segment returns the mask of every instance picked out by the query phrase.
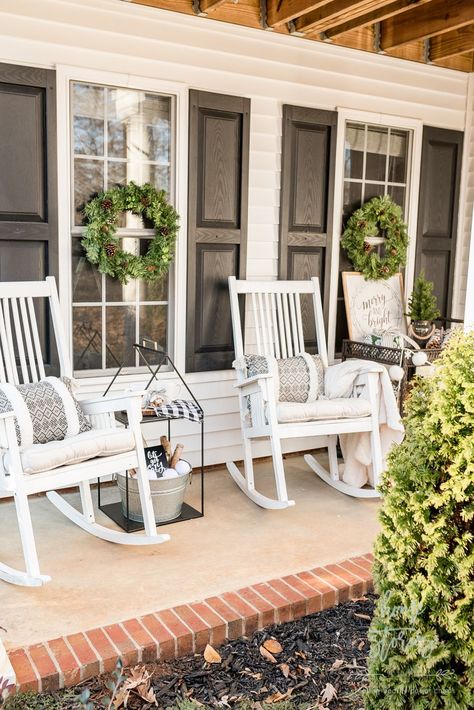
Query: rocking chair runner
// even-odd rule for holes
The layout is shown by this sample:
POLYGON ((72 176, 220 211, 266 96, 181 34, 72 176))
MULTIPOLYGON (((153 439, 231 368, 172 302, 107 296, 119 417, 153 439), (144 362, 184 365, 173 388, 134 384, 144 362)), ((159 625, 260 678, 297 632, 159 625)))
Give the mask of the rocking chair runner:
MULTIPOLYGON (((73 522, 89 533, 108 541, 128 545, 158 544, 169 540, 169 534, 157 535, 140 426, 142 393, 135 392, 81 401, 82 410, 88 415, 93 427, 92 437, 105 441, 116 434, 114 412, 126 410, 132 436, 128 445, 122 445, 122 453, 105 454, 73 464, 65 460, 61 466, 37 473, 25 473, 23 462, 24 451, 18 445, 13 411, 0 414, 0 446, 4 453, 0 465, 0 493, 14 496, 26 568, 25 573, 0 563, 0 579, 20 585, 39 586, 51 580, 40 571, 28 501, 28 495, 45 492, 49 500, 73 522), (101 526, 95 522, 90 485, 90 479, 121 472, 131 468, 136 468, 145 527, 145 535, 131 535, 101 526), (79 485, 82 508, 82 514, 64 500, 54 489, 79 485), (7 459, 10 465, 3 465, 7 459)), ((48 299, 62 376, 73 377, 63 330, 55 281, 52 276, 41 282, 0 283, 0 382, 16 385, 37 382, 45 377, 44 364, 33 301, 48 299)), ((80 455, 81 438, 92 432, 63 440, 74 444, 80 455)), ((48 456, 58 442, 42 445, 41 453, 48 456)))
MULTIPOLYGON (((364 373, 357 378, 354 389, 358 397, 368 400, 370 407, 365 416, 344 416, 308 421, 280 422, 272 374, 263 374, 247 377, 238 369, 238 389, 242 428, 244 463, 244 476, 233 461, 227 463, 228 470, 235 482, 252 501, 265 508, 280 509, 294 505, 294 501, 288 499, 281 444, 282 439, 298 437, 323 437, 328 450, 329 472, 311 455, 305 455, 305 461, 321 479, 341 492, 357 497, 371 498, 380 496, 375 488, 357 488, 349 485, 340 479, 337 454, 337 435, 356 432, 370 432, 374 481, 376 487, 383 465, 378 416, 378 373, 364 373), (252 453, 252 440, 268 436, 271 446, 277 498, 273 499, 258 492, 255 486, 252 453), (252 414, 248 418, 248 402, 252 414)), ((293 357, 305 351, 301 297, 305 294, 311 296, 318 353, 324 368, 328 368, 328 361, 319 280, 258 282, 239 280, 229 276, 230 299, 236 360, 240 360, 244 355, 244 342, 240 307, 252 311, 256 338, 256 355, 279 358, 293 357), (245 304, 245 299, 250 299, 250 303, 245 304)), ((352 402, 345 400, 347 411, 352 402)))

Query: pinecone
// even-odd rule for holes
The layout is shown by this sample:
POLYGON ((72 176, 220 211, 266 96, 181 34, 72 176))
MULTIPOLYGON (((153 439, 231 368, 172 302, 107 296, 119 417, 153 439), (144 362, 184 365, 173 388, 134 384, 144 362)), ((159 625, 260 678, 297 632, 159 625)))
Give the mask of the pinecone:
POLYGON ((371 244, 368 242, 364 242, 363 246, 364 250, 366 253, 370 253, 371 252, 373 248, 371 244))
POLYGON ((149 206, 150 202, 149 198, 145 196, 142 196, 140 200, 141 204, 145 207, 149 206))
POLYGON ((101 205, 103 210, 108 211, 112 208, 113 204, 112 200, 110 198, 106 198, 102 201, 102 205, 101 205))
POLYGON ((117 250, 117 246, 113 243, 107 243, 105 246, 105 251, 108 257, 110 258, 114 256, 117 250))
POLYGON ((382 273, 386 274, 389 273, 389 267, 386 265, 384 265, 381 270, 382 272, 382 273))
POLYGON ((435 332, 431 337, 425 347, 425 349, 431 350, 432 349, 441 349, 443 342, 443 331, 437 328, 435 332))
POLYGON ((148 265, 146 268, 146 269, 148 272, 152 272, 156 271, 156 266, 154 265, 148 265))
POLYGON ((396 249, 394 248, 393 248, 390 250, 390 254, 393 256, 397 256, 398 253, 396 249))
POLYGON ((165 236, 167 236, 169 233, 169 228, 165 225, 160 228, 160 235, 165 236))

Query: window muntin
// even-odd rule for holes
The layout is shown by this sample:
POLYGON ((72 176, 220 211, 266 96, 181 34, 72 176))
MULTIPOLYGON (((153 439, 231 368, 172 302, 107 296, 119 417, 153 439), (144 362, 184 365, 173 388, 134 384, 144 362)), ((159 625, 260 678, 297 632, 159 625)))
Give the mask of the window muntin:
POLYGON ((368 123, 346 122, 346 129, 344 155, 343 220, 344 224, 352 212, 373 197, 388 194, 399 205, 406 215, 409 183, 411 140, 411 131, 386 126, 372 125, 368 123))
MULTIPOLYGON (((166 191, 170 200, 174 201, 175 109, 174 97, 150 92, 77 82, 71 82, 72 203, 73 337, 74 370, 89 372, 107 370, 123 363, 131 369, 141 364, 131 346, 142 337, 151 337, 169 351, 171 339, 169 293, 172 287, 173 273, 156 282, 131 281, 126 285, 99 273, 85 258, 80 243, 84 224, 83 205, 98 192, 133 180, 139 184, 149 182, 166 191)), ((143 224, 142 219, 127 212, 121 215, 117 232, 123 249, 143 255, 154 232, 150 224, 143 224)))

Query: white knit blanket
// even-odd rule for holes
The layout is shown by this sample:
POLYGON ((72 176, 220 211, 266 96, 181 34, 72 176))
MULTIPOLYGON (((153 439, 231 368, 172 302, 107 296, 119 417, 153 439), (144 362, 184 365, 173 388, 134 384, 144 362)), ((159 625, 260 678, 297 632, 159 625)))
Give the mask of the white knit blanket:
MULTIPOLYGON (((381 364, 370 361, 351 359, 339 364, 328 367, 325 372, 325 394, 329 399, 350 397, 353 391, 355 381, 360 374, 371 372, 378 372, 379 422, 382 452, 385 467, 386 457, 393 443, 399 443, 403 440, 404 430, 392 385, 386 368, 381 364)), ((339 435, 344 461, 342 480, 349 485, 356 487, 361 487, 368 483, 373 486, 374 482, 372 467, 372 455, 369 431, 339 435)))

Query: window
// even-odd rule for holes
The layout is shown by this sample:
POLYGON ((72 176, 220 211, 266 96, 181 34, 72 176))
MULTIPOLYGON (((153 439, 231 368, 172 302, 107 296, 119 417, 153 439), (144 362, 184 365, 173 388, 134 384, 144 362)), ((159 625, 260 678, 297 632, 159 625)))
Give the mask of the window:
MULTIPOLYGON (((150 92, 71 82, 72 202, 72 242, 73 336, 74 370, 79 371, 98 371, 114 368, 123 363, 127 367, 139 366, 138 356, 131 346, 142 337, 151 337, 167 349, 172 341, 169 322, 172 273, 157 282, 130 281, 126 286, 101 274, 85 260, 80 242, 84 224, 82 211, 88 200, 102 190, 134 180, 139 184, 149 182, 166 191, 170 200, 174 201, 175 102, 173 97, 150 92)), ((122 215, 117 233, 125 250, 139 254, 145 253, 154 231, 138 217, 127 212, 122 215)))
POLYGON ((374 197, 389 194, 406 214, 411 131, 396 128, 352 122, 347 122, 346 127, 344 158, 344 184, 343 217, 344 223, 354 210, 374 197))
MULTIPOLYGON (((376 125, 368 123, 348 120, 345 124, 342 220, 342 230, 353 211, 374 197, 388 194, 402 209, 406 220, 409 210, 409 199, 413 130, 390 126, 376 125)), ((335 352, 340 353, 343 338, 348 338, 348 332, 342 284, 342 279, 339 275, 337 302, 337 311, 335 329, 335 352)), ((340 249, 339 272, 353 270, 345 252, 340 249)))

